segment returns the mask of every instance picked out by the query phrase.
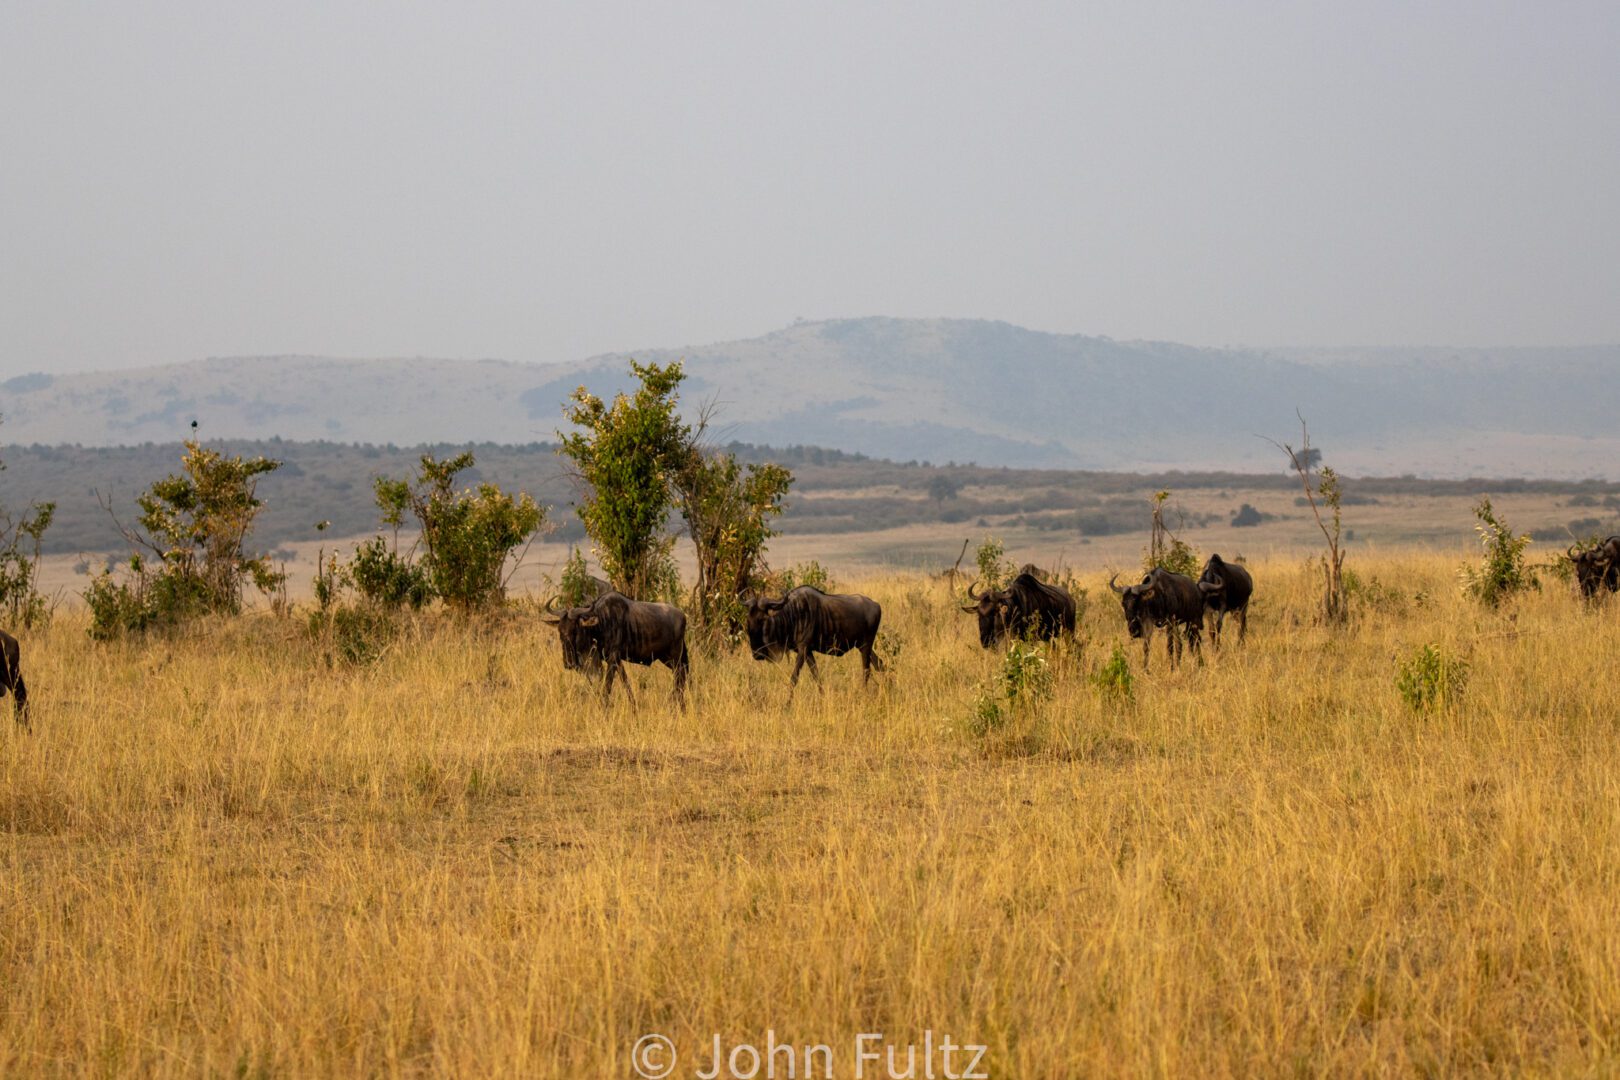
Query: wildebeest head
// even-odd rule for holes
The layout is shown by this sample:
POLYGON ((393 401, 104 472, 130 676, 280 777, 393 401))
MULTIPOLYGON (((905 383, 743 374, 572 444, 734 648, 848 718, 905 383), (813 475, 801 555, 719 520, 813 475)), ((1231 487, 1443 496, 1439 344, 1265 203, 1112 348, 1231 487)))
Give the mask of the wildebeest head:
POLYGON ((786 605, 786 597, 776 600, 752 594, 746 601, 746 630, 752 655, 756 660, 774 660, 784 651, 784 637, 776 628, 777 617, 786 605))
POLYGON ((1150 601, 1157 596, 1157 588, 1150 576, 1144 578, 1142 583, 1127 587, 1121 587, 1116 584, 1117 574, 1110 576, 1109 587, 1120 596, 1130 638, 1136 639, 1142 637, 1145 629, 1143 620, 1151 618, 1147 608, 1150 601))
POLYGON ((975 602, 970 605, 962 605, 962 611, 978 615, 980 641, 983 648, 990 648, 1007 633, 1010 605, 1009 590, 989 590, 976 594, 977 582, 969 585, 968 598, 975 602))
POLYGON ((547 605, 541 620, 557 627, 563 655, 564 667, 569 670, 581 670, 593 674, 600 669, 601 657, 595 638, 595 629, 599 621, 593 610, 594 604, 557 609, 555 596, 547 605))

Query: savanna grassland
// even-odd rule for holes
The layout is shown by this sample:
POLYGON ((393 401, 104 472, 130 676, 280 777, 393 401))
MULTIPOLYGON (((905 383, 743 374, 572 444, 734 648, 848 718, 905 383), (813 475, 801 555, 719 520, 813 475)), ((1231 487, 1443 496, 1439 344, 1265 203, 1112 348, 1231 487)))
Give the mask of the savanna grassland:
POLYGON ((1125 633, 1102 575, 1088 573, 1083 648, 1051 657, 1052 695, 1003 705, 1000 726, 974 721, 1001 672, 943 582, 916 574, 839 581, 882 601, 889 672, 863 691, 856 659, 822 660, 822 688, 805 683, 789 703, 785 666, 697 654, 689 708, 671 707, 667 670, 636 671, 637 700, 604 707, 580 675, 562 670, 555 634, 522 609, 489 624, 426 618, 367 667, 330 665, 298 621, 262 613, 128 644, 94 645, 72 609, 26 643, 34 731, 0 739, 0 1075, 632 1076, 631 1047, 646 1032, 673 1039, 684 1077, 706 1063, 711 1041, 831 1045, 836 1076, 854 1076, 857 1032, 923 1047, 926 1031, 986 1046, 990 1076, 1613 1073, 1620 1058, 1620 610, 1582 608, 1557 581, 1490 613, 1457 593, 1458 552, 1352 556, 1361 587, 1347 629, 1315 625, 1316 585, 1299 557, 1260 560, 1248 643, 1170 673, 1158 638, 1150 674, 1129 642, 1130 699, 1092 681, 1125 633), (1470 665, 1466 687, 1432 712, 1413 711, 1395 689, 1397 662, 1428 642, 1470 665))

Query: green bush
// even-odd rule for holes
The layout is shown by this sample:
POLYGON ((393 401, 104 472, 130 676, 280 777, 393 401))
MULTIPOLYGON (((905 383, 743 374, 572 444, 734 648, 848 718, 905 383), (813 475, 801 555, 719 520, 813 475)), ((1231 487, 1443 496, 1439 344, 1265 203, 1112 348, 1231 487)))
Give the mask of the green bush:
POLYGON ((1091 678, 1091 682, 1101 698, 1128 703, 1134 699, 1134 680, 1125 651, 1121 645, 1116 642, 1109 659, 1091 678))
POLYGON ((382 535, 360 544, 343 572, 358 594, 370 603, 392 608, 407 606, 414 610, 422 608, 433 595, 432 585, 424 568, 393 550, 382 535))
POLYGON ((634 394, 619 394, 609 403, 580 386, 572 395, 565 415, 576 430, 562 434, 559 453, 570 459, 588 490, 577 511, 607 576, 622 593, 643 600, 679 590, 672 554, 674 538, 665 532, 665 524, 676 497, 672 481, 690 461, 692 429, 679 418, 678 389, 685 376, 680 362, 663 365, 631 362, 631 369, 639 384, 634 394), (670 589, 670 578, 676 578, 674 591, 670 589))
POLYGON ((0 509, 0 611, 4 612, 10 626, 34 628, 48 620, 49 604, 38 588, 38 573, 43 535, 54 519, 55 503, 48 502, 30 506, 15 523, 0 509))
POLYGON ((789 567, 777 574, 779 587, 785 592, 800 586, 810 586, 829 593, 833 591, 833 581, 828 571, 815 559, 789 567))
POLYGON ((569 556, 564 565, 559 584, 560 601, 567 606, 575 606, 589 603, 597 594, 597 585, 588 568, 584 555, 577 546, 571 548, 569 556))
POLYGON ((975 700, 974 709, 969 719, 969 729, 974 735, 982 737, 1003 727, 1011 713, 1051 697, 1055 687, 1055 676, 1041 646, 1016 640, 1004 655, 1000 669, 992 682, 981 689, 975 700))
POLYGON ((1200 572, 1201 562, 1197 551, 1172 533, 1164 523, 1163 508, 1172 495, 1167 489, 1153 495, 1150 525, 1150 543, 1143 553, 1143 572, 1150 572, 1156 568, 1196 578, 1200 572))
POLYGON ((308 632, 312 638, 324 645, 328 664, 339 662, 352 666, 364 666, 378 661, 398 635, 400 622, 394 611, 377 605, 361 604, 338 604, 328 608, 315 610, 309 615, 308 632))
POLYGON ((1431 643, 1416 650, 1399 664, 1396 679, 1396 687, 1402 698, 1411 709, 1418 712, 1427 712, 1450 706, 1462 695, 1467 686, 1469 666, 1465 660, 1451 656, 1439 646, 1431 643))
POLYGON ((1475 509, 1476 526, 1484 551, 1479 567, 1463 566, 1460 571, 1464 592, 1488 607, 1494 608, 1513 595, 1522 591, 1539 589, 1539 582, 1534 568, 1527 564, 1525 554, 1532 541, 1528 535, 1515 535, 1505 522, 1496 515, 1489 499, 1484 497, 1475 509))
POLYGON ((415 481, 377 478, 374 492, 385 524, 394 528, 395 538, 390 546, 380 536, 361 546, 345 573, 364 597, 398 606, 406 603, 418 608, 434 595, 462 611, 487 607, 504 600, 507 562, 513 551, 532 540, 545 524, 545 510, 524 492, 513 496, 490 482, 458 491, 454 488, 457 475, 475 465, 475 455, 469 451, 443 461, 424 453, 415 481), (398 532, 408 511, 420 525, 422 554, 419 560, 398 553, 398 532))
POLYGON ((264 555, 250 556, 244 551, 246 538, 264 503, 255 496, 257 478, 278 468, 281 463, 261 457, 246 460, 201 446, 195 439, 186 441, 181 472, 160 479, 138 498, 138 529, 124 531, 132 547, 126 580, 115 580, 108 571, 94 578, 84 595, 93 615, 88 633, 99 641, 213 613, 234 614, 240 611, 244 586, 249 582, 267 595, 276 592, 285 580, 264 555))
POLYGON ((979 571, 979 581, 981 588, 1000 589, 1015 575, 1015 568, 1005 557, 1005 544, 997 537, 986 537, 979 546, 976 552, 976 560, 979 571))

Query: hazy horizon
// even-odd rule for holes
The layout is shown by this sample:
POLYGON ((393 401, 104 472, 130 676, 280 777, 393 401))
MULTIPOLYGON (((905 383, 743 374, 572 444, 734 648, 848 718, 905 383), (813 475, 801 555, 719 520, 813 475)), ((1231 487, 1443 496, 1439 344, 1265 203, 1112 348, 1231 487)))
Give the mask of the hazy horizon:
POLYGON ((1251 348, 1584 346, 1620 342, 1620 64, 1620 9, 1611 4, 1277 7, 1256 3, 1128 8, 819 5, 814 11, 735 4, 395 10, 296 3, 258 10, 184 4, 5 7, 0 18, 0 270, 0 376, 140 367, 222 356, 446 357, 568 363, 598 354, 742 340, 805 320, 878 315, 993 319, 1052 333, 1251 348))

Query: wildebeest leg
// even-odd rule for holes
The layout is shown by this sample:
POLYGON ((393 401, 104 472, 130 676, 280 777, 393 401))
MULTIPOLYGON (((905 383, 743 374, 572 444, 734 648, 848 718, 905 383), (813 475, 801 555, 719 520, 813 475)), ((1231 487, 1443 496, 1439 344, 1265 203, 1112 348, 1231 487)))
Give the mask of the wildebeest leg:
POLYGON ((1169 666, 1172 671, 1176 670, 1179 661, 1180 643, 1177 629, 1173 624, 1166 626, 1167 658, 1169 666))
POLYGON ((27 689, 21 673, 17 672, 12 690, 15 701, 15 722, 25 729, 31 729, 27 689))
POLYGON ((689 654, 683 642, 680 654, 676 662, 672 667, 674 671, 674 695, 677 705, 684 705, 685 697, 685 690, 689 669, 689 654))
POLYGON ((1210 627, 1210 636, 1213 650, 1219 652, 1225 612, 1224 608, 1215 610, 1210 627))
POLYGON ((804 655, 814 682, 820 687, 819 673, 813 650, 807 650, 804 655))
POLYGON ((874 667, 880 672, 885 669, 881 658, 876 655, 874 646, 870 643, 861 647, 861 654, 863 662, 863 685, 868 684, 874 667))
POLYGON ((1188 644, 1198 664, 1202 667, 1205 662, 1201 650, 1201 627, 1197 624, 1188 624, 1185 629, 1188 644))
POLYGON ((1242 644, 1246 638, 1247 608, 1246 603, 1237 613, 1239 624, 1239 643, 1242 644))
POLYGON ((621 661, 614 659, 608 663, 605 679, 603 695, 604 703, 609 703, 615 674, 623 685, 625 694, 631 705, 634 706, 634 696, 628 676, 621 661))
POLYGON ((799 651, 795 653, 795 663, 790 678, 790 697, 792 689, 796 687, 800 674, 802 668, 806 661, 807 651, 799 651))
POLYGON ((1151 642, 1151 625, 1144 625, 1142 629, 1143 651, 1143 671, 1145 675, 1148 671, 1150 666, 1149 661, 1151 642))

